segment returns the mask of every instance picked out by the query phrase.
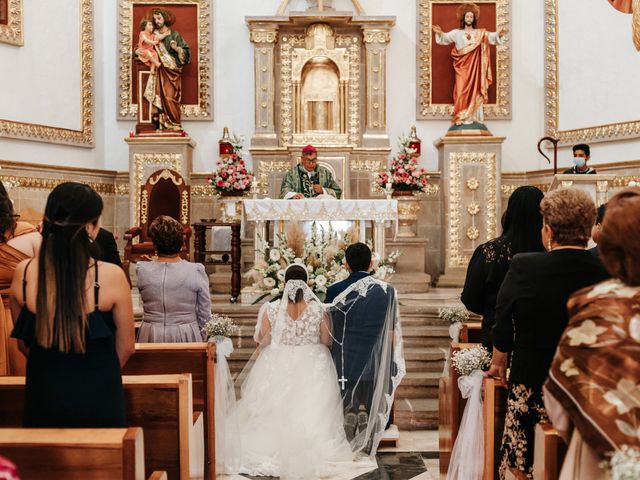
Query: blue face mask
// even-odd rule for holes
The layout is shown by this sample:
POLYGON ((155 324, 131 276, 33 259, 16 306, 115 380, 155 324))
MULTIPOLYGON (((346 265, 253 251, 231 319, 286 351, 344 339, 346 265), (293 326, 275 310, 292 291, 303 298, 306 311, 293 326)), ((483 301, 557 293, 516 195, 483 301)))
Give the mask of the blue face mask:
POLYGON ((573 160, 574 165, 579 168, 580 168, 584 167, 586 163, 586 159, 582 157, 574 157, 573 160))

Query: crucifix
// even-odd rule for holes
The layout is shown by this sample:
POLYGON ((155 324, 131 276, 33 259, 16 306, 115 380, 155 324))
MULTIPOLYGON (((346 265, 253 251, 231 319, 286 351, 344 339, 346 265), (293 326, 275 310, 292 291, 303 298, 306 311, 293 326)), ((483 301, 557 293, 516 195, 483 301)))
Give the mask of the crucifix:
POLYGON ((343 374, 342 377, 337 381, 341 384, 341 388, 344 392, 345 388, 345 384, 347 383, 347 379, 346 379, 343 374))

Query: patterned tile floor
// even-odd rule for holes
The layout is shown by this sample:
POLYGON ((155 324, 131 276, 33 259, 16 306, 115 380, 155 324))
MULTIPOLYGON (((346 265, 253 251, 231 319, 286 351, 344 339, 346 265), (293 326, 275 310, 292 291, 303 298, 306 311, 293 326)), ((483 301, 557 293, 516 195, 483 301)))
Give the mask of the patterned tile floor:
MULTIPOLYGON (((438 468, 438 431, 413 431, 411 432, 401 432, 399 444, 396 448, 385 448, 380 450, 376 458, 378 464, 376 468, 360 473, 326 479, 330 480, 435 480, 439 479, 438 468)), ((256 480, 267 480, 273 477, 255 477, 235 475, 231 476, 220 475, 217 480, 245 480, 249 478, 256 480)))

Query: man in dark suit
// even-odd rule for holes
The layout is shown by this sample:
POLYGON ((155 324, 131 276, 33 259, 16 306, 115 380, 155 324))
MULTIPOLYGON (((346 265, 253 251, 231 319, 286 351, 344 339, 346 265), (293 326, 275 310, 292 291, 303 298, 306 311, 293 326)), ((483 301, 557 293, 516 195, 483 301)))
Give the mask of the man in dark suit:
MULTIPOLYGON (((333 335, 336 340, 332 347, 332 353, 340 383, 345 411, 345 429, 349 442, 355 436, 356 430, 366 429, 374 391, 374 382, 382 353, 383 345, 391 349, 390 343, 382 341, 389 308, 395 308, 395 290, 389 286, 386 290, 379 284, 373 284, 367 288, 366 298, 361 297, 358 290, 351 291, 343 298, 338 298, 338 303, 332 309, 333 335), (359 410, 364 405, 364 411, 359 410)), ((326 303, 332 303, 343 292, 357 282, 369 276, 368 270, 372 267, 371 251, 366 244, 358 243, 349 246, 346 251, 346 262, 351 273, 348 278, 331 286, 327 290, 326 303)))
POLYGON ((122 267, 121 261, 114 235, 109 231, 103 228, 100 228, 99 232, 94 242, 97 248, 95 254, 96 258, 101 261, 114 264, 122 267))

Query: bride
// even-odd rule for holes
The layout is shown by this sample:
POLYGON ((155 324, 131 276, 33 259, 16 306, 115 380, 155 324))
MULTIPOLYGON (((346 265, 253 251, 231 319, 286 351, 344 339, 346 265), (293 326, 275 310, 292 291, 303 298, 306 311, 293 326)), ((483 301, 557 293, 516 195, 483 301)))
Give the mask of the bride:
POLYGON ((256 358, 251 360, 241 375, 245 377, 241 389, 241 398, 226 418, 224 473, 239 473, 257 476, 277 476, 285 478, 323 478, 351 468, 364 467, 362 460, 355 463, 351 447, 345 436, 343 406, 336 370, 329 348, 332 342, 330 319, 322 304, 307 285, 307 272, 304 266, 295 264, 288 267, 285 274, 285 287, 282 299, 264 305, 260 311, 256 328, 255 339, 259 345, 256 358), (237 438, 231 432, 238 432, 237 438))

